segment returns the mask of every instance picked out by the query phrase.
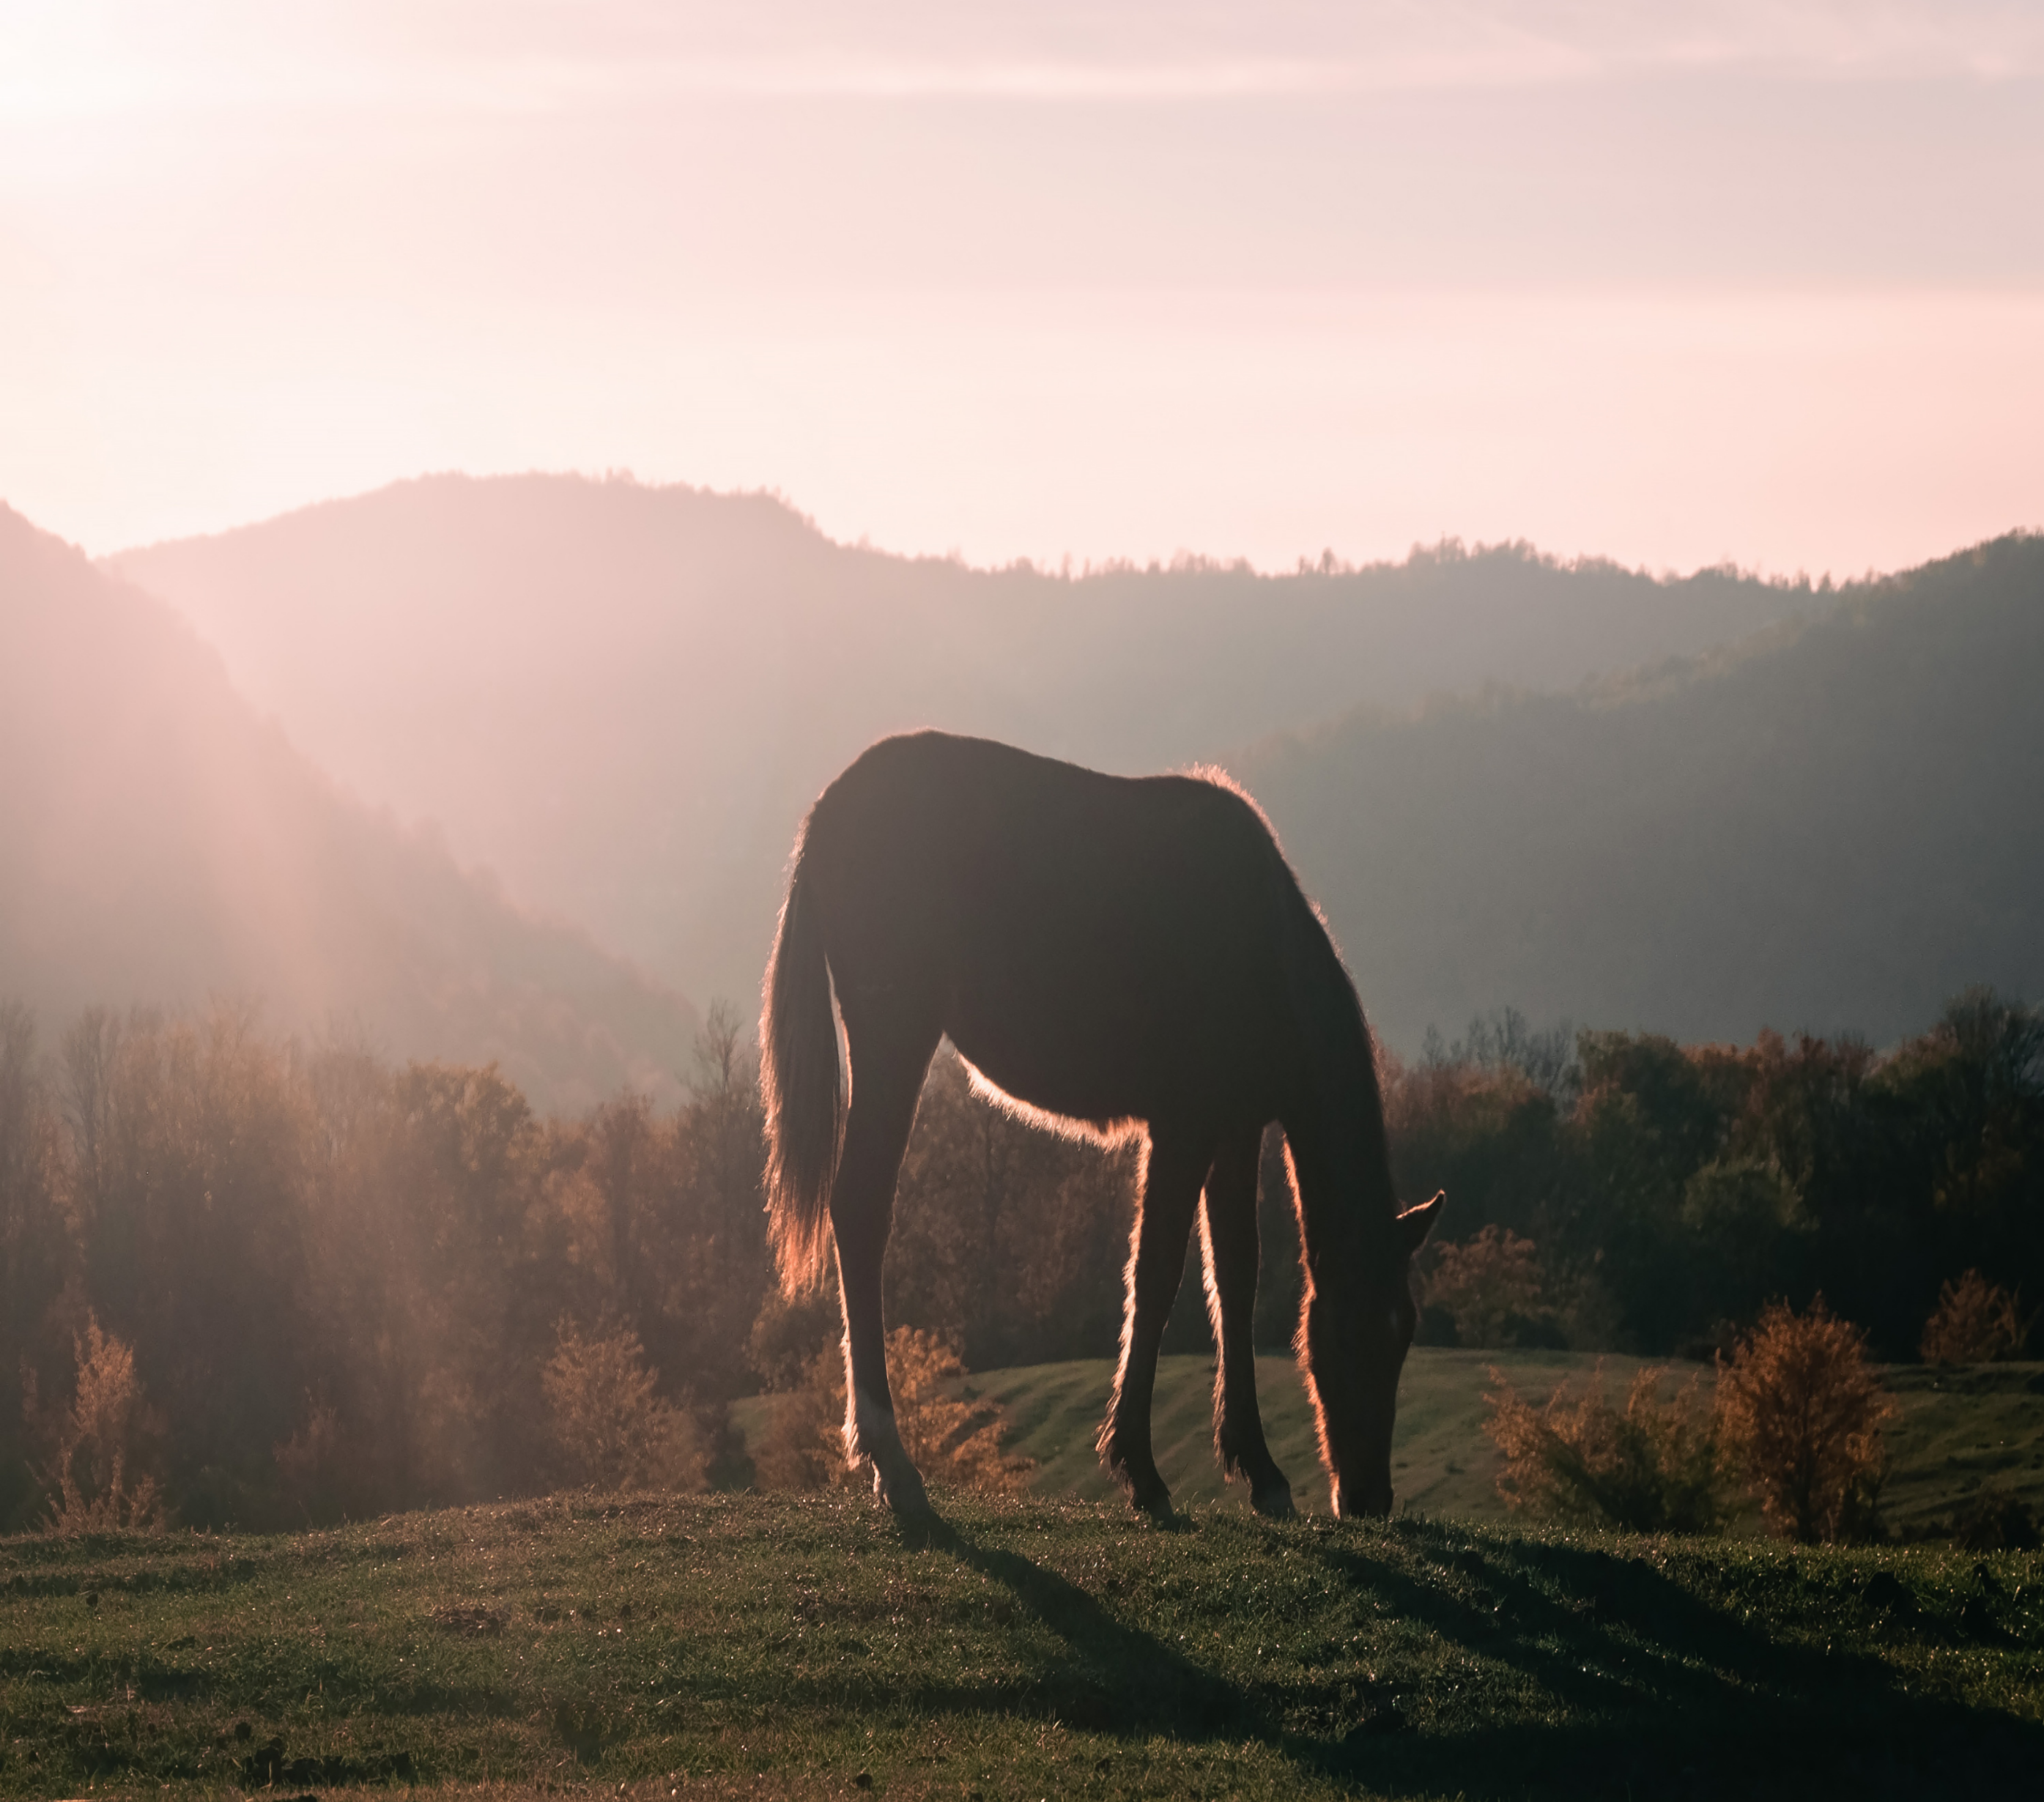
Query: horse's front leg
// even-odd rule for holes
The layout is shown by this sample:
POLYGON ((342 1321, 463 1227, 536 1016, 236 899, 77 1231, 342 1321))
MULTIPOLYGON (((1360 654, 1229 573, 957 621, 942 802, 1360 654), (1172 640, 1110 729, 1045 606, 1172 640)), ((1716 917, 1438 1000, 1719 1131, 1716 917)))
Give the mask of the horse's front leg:
POLYGON ((1170 1493, 1155 1466, 1151 1436, 1151 1414, 1157 1356, 1166 1317, 1181 1283, 1192 1220, 1210 1157, 1208 1148, 1153 1128, 1128 1266, 1120 1357, 1110 1408, 1097 1444, 1111 1473, 1125 1485, 1135 1505, 1162 1521, 1173 1518, 1170 1493))
POLYGON ((1277 1519, 1295 1513, 1289 1484, 1268 1450, 1255 1387, 1253 1313, 1260 1261, 1257 1212, 1257 1185, 1262 1138, 1260 1129, 1228 1137, 1220 1145, 1204 1190, 1202 1238, 1209 1307, 1220 1349, 1214 1397, 1216 1446, 1225 1473, 1239 1473, 1249 1485, 1252 1505, 1258 1513, 1277 1519))

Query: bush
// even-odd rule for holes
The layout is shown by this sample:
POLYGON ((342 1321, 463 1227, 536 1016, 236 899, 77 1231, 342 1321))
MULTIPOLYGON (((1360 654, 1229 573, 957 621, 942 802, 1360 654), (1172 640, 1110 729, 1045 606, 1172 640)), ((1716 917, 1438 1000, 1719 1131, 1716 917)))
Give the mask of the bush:
POLYGON ((1775 1531, 1804 1543, 1881 1537, 1876 1504, 1887 1468, 1882 1428, 1896 1412, 1866 1354, 1865 1336, 1859 1328, 1831 1315, 1819 1294, 1807 1314, 1798 1316, 1779 1301, 1769 1305, 1754 1330, 1719 1366, 1717 1393, 1720 1435, 1775 1531))
POLYGON ((557 1349, 542 1373, 541 1385, 563 1474, 572 1483, 601 1489, 697 1490, 705 1485, 709 1449, 692 1414, 655 1394, 655 1379, 636 1333, 624 1328, 598 1339, 585 1339, 571 1322, 563 1320, 559 1327, 557 1349))
POLYGON ((161 1531, 167 1513, 154 1477, 144 1474, 131 1482, 132 1470, 146 1430, 142 1388, 135 1374, 132 1347, 102 1330, 95 1316, 89 1313, 85 1331, 73 1338, 77 1379, 72 1405, 55 1424, 55 1456, 37 1475, 49 1499, 45 1529, 62 1537, 99 1532, 161 1531))
POLYGON ((2019 1295, 1986 1281, 1977 1270, 1969 1270, 1956 1281, 1949 1279, 1942 1285, 1936 1306, 1926 1324, 1920 1343, 1920 1354, 1927 1363, 1961 1364, 1989 1362, 2018 1357, 2028 1339, 2031 1324, 2020 1312, 2019 1295))
POLYGON ((1466 1347, 1496 1347, 1507 1345, 1550 1344, 1561 1337, 1544 1303, 1543 1284, 1533 1241, 1493 1224, 1464 1243, 1443 1244, 1435 1255, 1422 1284, 1422 1310, 1443 1309, 1453 1319, 1456 1343, 1466 1347))
POLYGON ((843 1356, 840 1348, 827 1347, 809 1358, 801 1381, 775 1393, 766 1429, 757 1445, 748 1445, 758 1485, 766 1490, 813 1490, 845 1481, 848 1473, 843 1441, 844 1409, 843 1356))
MULTIPOLYGON (((997 1403, 956 1391, 965 1370, 954 1347, 936 1334, 904 1326, 888 1335, 888 1370, 897 1429, 908 1453, 927 1481, 982 1491, 1012 1491, 1026 1487, 1035 1469, 1033 1462, 1005 1451, 1005 1416, 997 1403)), ((804 1385, 777 1398, 768 1430, 754 1454, 759 1479, 764 1488, 810 1489, 857 1480, 845 1457, 842 1428, 846 1408, 843 1356, 833 1348, 816 1354, 804 1385)))
POLYGON ((1580 1399, 1570 1400, 1568 1384, 1559 1385, 1539 1410, 1520 1398, 1496 1366, 1488 1373, 1496 1389, 1485 1397, 1492 1411, 1485 1429, 1506 1459, 1497 1487, 1510 1507, 1639 1531, 1712 1532, 1722 1527, 1724 1518, 1716 1426, 1694 1376, 1666 1402, 1659 1398, 1665 1369, 1644 1368, 1635 1375, 1621 1411, 1605 1400, 1601 1364, 1580 1399))

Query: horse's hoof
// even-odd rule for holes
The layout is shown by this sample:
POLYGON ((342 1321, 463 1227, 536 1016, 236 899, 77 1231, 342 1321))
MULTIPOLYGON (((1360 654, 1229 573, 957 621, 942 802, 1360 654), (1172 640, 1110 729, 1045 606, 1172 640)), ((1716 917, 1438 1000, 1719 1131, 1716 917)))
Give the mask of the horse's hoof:
POLYGON ((1131 1499, 1135 1508, 1160 1527, 1170 1527, 1181 1524, 1181 1519, 1173 1505, 1168 1489, 1160 1481, 1154 1488, 1139 1492, 1132 1490, 1131 1499))
POLYGON ((933 1521, 937 1517, 920 1475, 911 1468, 897 1473, 891 1481, 875 1472, 875 1494, 899 1520, 921 1523, 933 1521))
POLYGON ((1252 1493, 1251 1500, 1254 1511, 1262 1517, 1274 1520, 1295 1519, 1297 1512, 1289 1484, 1281 1483, 1270 1488, 1252 1493))

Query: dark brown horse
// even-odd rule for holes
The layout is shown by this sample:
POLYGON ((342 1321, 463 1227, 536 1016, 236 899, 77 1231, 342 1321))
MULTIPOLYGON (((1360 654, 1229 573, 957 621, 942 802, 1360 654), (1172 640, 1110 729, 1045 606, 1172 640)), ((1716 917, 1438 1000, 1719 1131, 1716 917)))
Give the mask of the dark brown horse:
POLYGON ((1397 1382, 1416 1324, 1408 1269, 1442 1201, 1397 1210, 1370 1038, 1350 980, 1255 804, 1220 777, 1113 778, 986 741, 925 732, 883 740, 866 751, 819 798, 801 831, 766 980, 761 1037, 771 1226, 783 1280, 793 1289, 816 1281, 834 1238, 845 1322, 848 1451, 871 1462, 877 1490, 901 1513, 927 1512, 925 1489, 897 1433, 885 1365, 881 1275, 896 1183, 928 1062, 943 1037, 1020 1110, 1102 1136, 1147 1130, 1119 1369, 1099 1447, 1139 1508, 1168 1517, 1170 1497, 1152 1459, 1150 1410, 1159 1340, 1199 1208, 1208 1301, 1221 1352, 1215 1395, 1217 1451, 1266 1516, 1292 1512, 1290 1487, 1266 1448, 1254 1390, 1251 1314, 1258 1280, 1257 1176, 1262 1130, 1275 1119, 1286 1135, 1303 1232, 1306 1302, 1297 1339, 1338 1513, 1386 1513, 1397 1382), (847 1039, 850 1105, 842 1096, 832 982, 847 1039))

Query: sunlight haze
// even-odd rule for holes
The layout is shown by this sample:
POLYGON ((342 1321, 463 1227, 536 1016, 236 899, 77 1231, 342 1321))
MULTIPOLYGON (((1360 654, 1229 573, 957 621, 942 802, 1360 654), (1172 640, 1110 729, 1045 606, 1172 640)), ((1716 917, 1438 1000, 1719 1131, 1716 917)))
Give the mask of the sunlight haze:
POLYGON ((1725 560, 1782 573, 1891 567, 2044 517, 2044 25, 2027 6, 1527 6, 1023 8, 751 6, 21 5, 0 12, 0 497, 94 552, 232 524, 427 471, 632 470, 643 479, 783 493, 832 537, 990 563, 1209 553, 1286 569, 1301 555, 1379 558, 1450 534, 1673 569, 1725 560))

